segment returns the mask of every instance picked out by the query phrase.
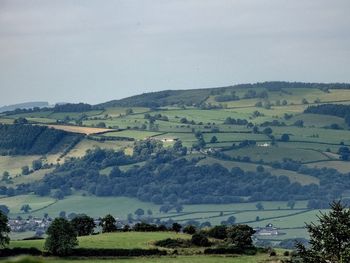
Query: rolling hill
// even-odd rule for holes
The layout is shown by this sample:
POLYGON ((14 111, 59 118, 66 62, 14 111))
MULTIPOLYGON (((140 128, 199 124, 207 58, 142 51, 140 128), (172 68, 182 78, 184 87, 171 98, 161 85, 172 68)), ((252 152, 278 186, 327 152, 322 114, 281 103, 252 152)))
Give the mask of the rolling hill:
POLYGON ((18 147, 19 140, 3 140, 11 145, 3 146, 5 156, 0 156, 1 172, 9 171, 10 179, 0 181, 0 188, 4 197, 0 203, 10 206, 10 216, 43 216, 46 212, 55 217, 60 211, 86 213, 97 217, 109 212, 124 219, 139 207, 151 210, 155 220, 167 221, 176 220, 182 223, 193 221, 197 224, 220 224, 233 214, 239 222, 259 226, 272 223, 283 230, 284 235, 268 238, 269 242, 277 243, 286 238, 307 237, 303 224, 313 219, 318 209, 326 209, 330 200, 341 197, 345 200, 349 199, 350 162, 344 159, 350 144, 350 131, 345 116, 337 114, 325 115, 324 108, 347 108, 350 103, 350 84, 335 84, 287 82, 265 82, 207 89, 165 91, 142 94, 119 100, 113 100, 98 105, 72 104, 55 109, 49 108, 8 112, 0 114, 0 123, 13 129, 10 135, 23 140, 21 145, 29 145, 35 139, 51 146, 44 151, 34 151, 32 145, 17 151, 7 151, 18 147), (46 131, 56 133, 63 130, 65 137, 61 142, 51 145, 51 139, 23 135, 20 131, 25 128, 41 129, 45 126, 55 128, 46 131), (21 167, 39 159, 53 165, 25 175, 21 174, 21 167), (21 213, 20 208, 26 201, 35 209, 27 213, 21 213), (75 142, 70 131, 80 133, 79 139, 75 142), (256 206, 262 202, 264 209, 259 211, 256 206), (292 201, 297 204, 292 208, 286 205, 292 201), (182 206, 183 211, 177 211, 175 206, 182 206), (17 124, 25 119, 27 124, 17 124))

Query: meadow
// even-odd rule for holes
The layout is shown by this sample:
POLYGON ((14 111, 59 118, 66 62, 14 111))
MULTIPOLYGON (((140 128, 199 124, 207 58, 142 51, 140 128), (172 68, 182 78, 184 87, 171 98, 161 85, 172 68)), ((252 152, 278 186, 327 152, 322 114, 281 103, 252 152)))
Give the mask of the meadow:
MULTIPOLYGON (((183 211, 178 213, 173 210, 167 213, 159 213, 160 206, 150 203, 140 201, 136 199, 124 197, 106 197, 84 196, 77 194, 68 196, 62 200, 57 200, 47 197, 40 197, 33 195, 27 195, 11 197, 4 197, 0 199, 0 204, 6 204, 10 209, 10 217, 15 217, 19 216, 24 217, 31 215, 35 217, 41 217, 46 213, 52 217, 58 216, 61 211, 65 211, 67 216, 71 213, 84 213, 95 218, 110 214, 124 221, 129 213, 133 214, 139 208, 152 211, 152 217, 164 220, 170 219, 185 223, 191 220, 195 220, 202 223, 209 222, 213 225, 220 224, 232 215, 236 217, 236 223, 246 223, 252 226, 256 226, 263 227, 269 223, 273 224, 279 228, 291 228, 282 232, 287 234, 277 237, 283 239, 295 237, 293 230, 304 227, 306 222, 317 219, 316 215, 320 210, 308 210, 306 207, 306 201, 297 201, 294 209, 287 208, 287 202, 260 202, 263 206, 264 210, 258 210, 256 206, 258 202, 229 204, 215 204, 187 205, 183 205, 183 211), (29 213, 25 213, 19 210, 23 204, 29 204, 32 209, 29 213)), ((307 237, 306 229, 298 232, 299 237, 307 237)), ((33 233, 27 233, 27 235, 22 235, 18 238, 29 237, 33 233)), ((16 238, 15 234, 12 238, 16 238)))

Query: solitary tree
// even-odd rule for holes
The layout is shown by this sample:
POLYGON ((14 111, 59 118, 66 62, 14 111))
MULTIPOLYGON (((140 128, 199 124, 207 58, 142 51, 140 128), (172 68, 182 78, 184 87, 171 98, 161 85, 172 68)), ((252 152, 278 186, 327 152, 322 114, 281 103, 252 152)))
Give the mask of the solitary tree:
POLYGON ((285 133, 283 135, 282 133, 281 140, 283 142, 288 142, 290 139, 289 135, 285 133))
POLYGON ((234 225, 236 221, 236 217, 235 216, 231 216, 227 218, 229 219, 226 220, 226 224, 229 225, 234 225))
POLYGON ((144 215, 145 213, 143 209, 139 208, 134 212, 137 217, 140 217, 144 215))
POLYGON ((184 233, 192 235, 195 233, 196 233, 196 227, 195 227, 191 225, 188 225, 184 227, 183 230, 184 233))
POLYGON ((296 244, 297 251, 297 255, 301 258, 303 263, 310 263, 317 262, 321 263, 332 262, 338 263, 343 262, 350 262, 350 209, 346 209, 340 201, 331 203, 331 211, 325 214, 321 213, 318 224, 313 223, 305 225, 310 235, 310 248, 307 249, 303 244, 299 243, 296 244))
POLYGON ((32 166, 33 170, 36 170, 34 171, 41 169, 42 167, 42 162, 39 158, 39 160, 35 160, 32 162, 32 166))
POLYGON ((8 225, 8 219, 5 213, 3 213, 0 209, 0 247, 2 247, 2 248, 9 244, 10 239, 8 235, 10 231, 10 227, 8 225))
POLYGON ((79 216, 75 216, 71 221, 71 223, 76 232, 78 236, 84 236, 92 234, 94 230, 95 226, 94 219, 86 215, 77 215, 79 216))
POLYGON ((287 207, 290 207, 290 209, 294 209, 295 204, 296 204, 295 200, 289 200, 287 204, 287 207))
POLYGON ((270 127, 268 127, 264 129, 263 132, 263 133, 267 135, 271 135, 273 131, 270 127))
POLYGON ((183 206, 181 204, 177 204, 175 207, 176 212, 179 213, 183 211, 183 206))
POLYGON ((152 210, 150 209, 147 210, 147 215, 152 216, 153 214, 152 210))
POLYGON ((2 181, 6 182, 10 179, 10 175, 8 171, 5 171, 3 172, 2 181))
POLYGON ((116 222, 115 218, 111 215, 109 214, 102 218, 102 219, 100 223, 100 226, 102 226, 102 231, 103 233, 110 232, 115 232, 117 229, 115 224, 116 222))
POLYGON ((29 172, 29 168, 26 164, 26 166, 23 166, 22 169, 22 175, 28 175, 30 171, 29 172))
POLYGON ((256 204, 256 207, 259 211, 264 210, 264 205, 263 207, 262 202, 261 204, 260 202, 256 204))
POLYGON ((244 248, 251 247, 252 245, 252 236, 255 232, 250 226, 246 225, 235 225, 227 229, 227 235, 228 239, 232 242, 232 244, 240 248, 244 248))
POLYGON ((5 205, 0 205, 0 212, 7 216, 10 211, 8 207, 5 205))
POLYGON ((175 222, 175 223, 172 224, 172 230, 177 233, 181 231, 182 226, 179 224, 175 222))
POLYGON ((212 136, 211 141, 210 139, 210 143, 216 143, 218 140, 216 136, 212 136))
POLYGON ((32 209, 29 204, 23 204, 20 210, 24 212, 25 213, 27 213, 32 209))
POLYGON ((45 242, 45 249, 54 255, 60 256, 64 256, 69 254, 74 247, 78 245, 77 235, 75 230, 70 222, 64 218, 56 218, 51 224, 46 232, 48 236, 45 242))

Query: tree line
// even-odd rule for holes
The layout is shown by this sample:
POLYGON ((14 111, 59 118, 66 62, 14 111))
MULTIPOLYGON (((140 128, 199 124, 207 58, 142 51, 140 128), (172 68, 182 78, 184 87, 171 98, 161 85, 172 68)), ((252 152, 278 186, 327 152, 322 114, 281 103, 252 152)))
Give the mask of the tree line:
POLYGON ((64 131, 37 125, 9 124, 0 124, 0 154, 5 155, 13 155, 22 154, 26 155, 35 154, 45 154, 52 150, 56 146, 67 136, 71 136, 75 137, 80 135, 72 134, 64 131))
POLYGON ((336 104, 322 104, 324 105, 310 106, 304 111, 304 113, 308 113, 319 114, 335 116, 343 118, 348 126, 350 126, 350 105, 336 104))

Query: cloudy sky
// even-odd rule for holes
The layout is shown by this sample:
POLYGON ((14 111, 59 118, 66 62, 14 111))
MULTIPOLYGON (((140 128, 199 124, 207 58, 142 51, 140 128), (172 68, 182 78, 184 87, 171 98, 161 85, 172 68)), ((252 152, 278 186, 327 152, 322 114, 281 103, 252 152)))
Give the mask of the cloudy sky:
POLYGON ((54 102, 81 102, 96 103, 149 91, 211 87, 241 83, 277 80, 316 82, 350 82, 350 0, 171 0, 0 0, 0 105, 39 100, 54 102))

